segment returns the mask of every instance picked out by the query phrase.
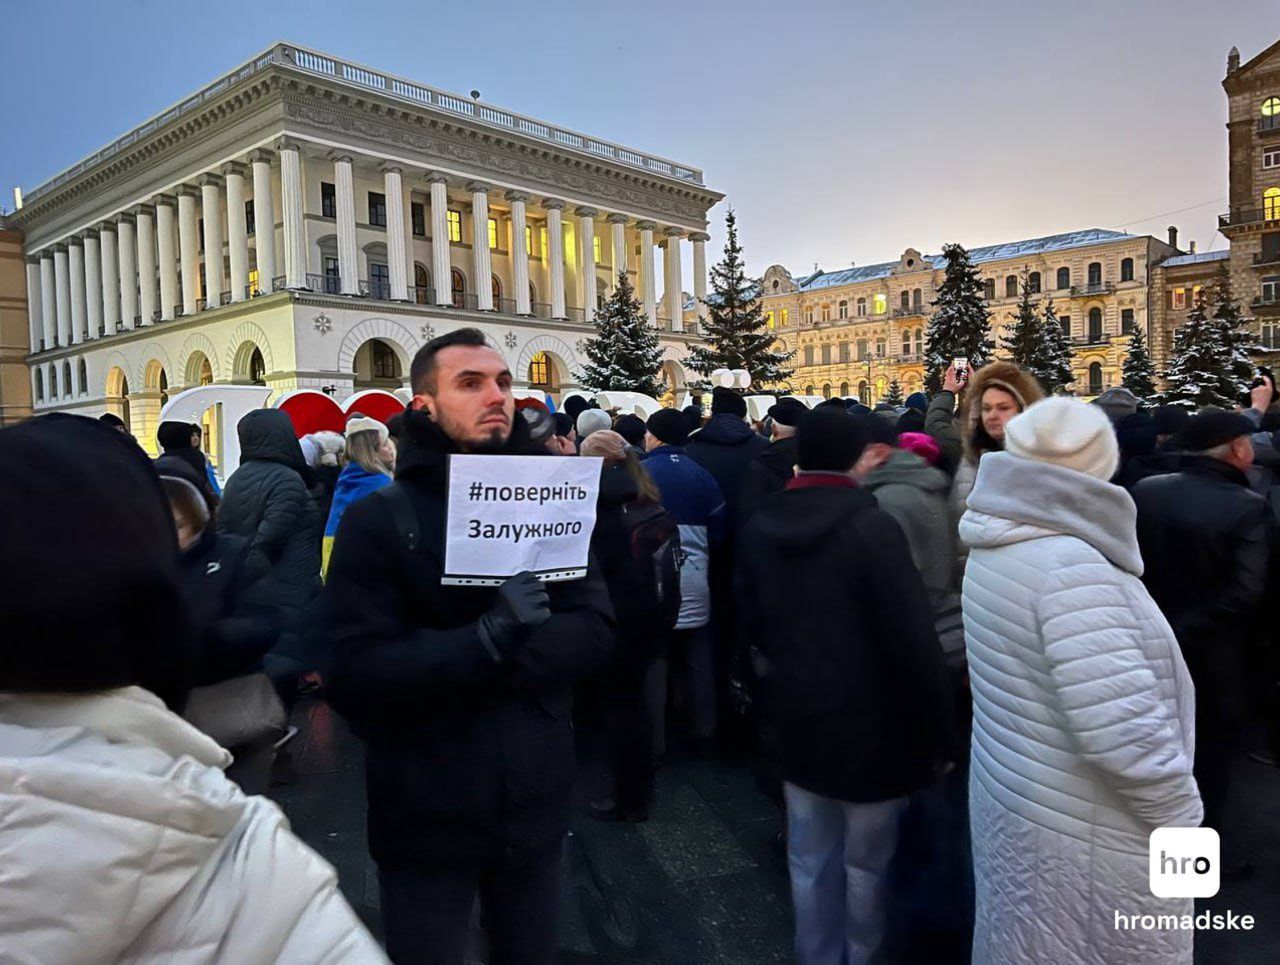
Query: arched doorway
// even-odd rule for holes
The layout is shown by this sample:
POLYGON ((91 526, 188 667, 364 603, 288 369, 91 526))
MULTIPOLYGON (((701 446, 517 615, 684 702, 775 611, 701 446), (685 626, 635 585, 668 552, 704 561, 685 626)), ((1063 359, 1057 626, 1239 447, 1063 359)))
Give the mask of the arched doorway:
POLYGON ((566 368, 564 363, 555 353, 540 351, 532 356, 525 376, 530 387, 550 394, 558 404, 564 387, 566 368))
POLYGON ((186 366, 184 382, 187 387, 197 387, 211 384, 213 380, 212 366, 206 355, 201 351, 193 351, 188 360, 186 366))
POLYGON ((454 308, 461 308, 465 307, 466 301, 466 282, 465 277, 461 270, 454 268, 451 272, 451 281, 452 303, 454 308))
POLYGON ((105 392, 106 411, 117 416, 124 422, 127 431, 131 431, 129 404, 128 402, 129 386, 127 378, 123 370, 117 366, 113 366, 108 372, 106 381, 105 392))
POLYGON ((676 406, 679 399, 687 390, 687 378, 682 366, 674 360, 666 360, 661 365, 659 373, 665 390, 659 401, 662 406, 668 408, 676 406))
POLYGON ((870 405, 869 399, 868 384, 864 379, 858 382, 858 389, 857 398, 859 403, 866 405, 870 405))
POLYGON ((430 283, 430 276, 427 268, 419 263, 414 264, 414 302, 421 305, 429 304, 431 300, 430 283))
POLYGON ((1088 367, 1088 394, 1095 397, 1103 392, 1103 378, 1102 365, 1097 362, 1093 362, 1088 367))
POLYGON ((260 348, 253 341, 246 341, 238 349, 235 356, 233 366, 233 381, 240 384, 266 385, 266 366, 264 357, 260 348))
POLYGON ((495 311, 502 311, 502 285, 500 280, 495 274, 491 278, 491 292, 493 307, 495 311))
POLYGON ((169 380, 163 363, 153 358, 144 366, 142 391, 130 399, 131 430, 144 450, 153 455, 159 453, 155 436, 161 410, 168 401, 169 380))
POLYGON ((402 387, 404 379, 404 366, 399 354, 390 342, 380 339, 370 339, 361 345, 356 351, 353 364, 353 388, 357 391, 374 388, 393 391, 402 387))

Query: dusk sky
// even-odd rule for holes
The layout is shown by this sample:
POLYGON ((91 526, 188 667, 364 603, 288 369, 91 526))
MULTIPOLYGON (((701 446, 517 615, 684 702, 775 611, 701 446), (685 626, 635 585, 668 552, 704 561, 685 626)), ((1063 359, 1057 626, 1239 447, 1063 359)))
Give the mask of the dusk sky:
POLYGON ((710 259, 720 257, 725 203, 734 205, 752 273, 778 262, 796 271, 894 259, 908 245, 933 253, 947 240, 974 246, 1095 226, 1163 236, 1170 223, 1205 250, 1226 244, 1215 232, 1217 214, 1226 208, 1226 99, 1220 85, 1228 49, 1237 44, 1245 61, 1280 37, 1280 5, 1273 0, 1036 3, 919 1, 906 4, 743 0, 649 0, 643 3, 508 2, 220 2, 5 0, 0 93, 0 199, 10 208, 12 186, 33 187, 277 40, 289 40, 464 94, 475 87, 492 103, 700 167, 728 200, 711 213, 710 259))

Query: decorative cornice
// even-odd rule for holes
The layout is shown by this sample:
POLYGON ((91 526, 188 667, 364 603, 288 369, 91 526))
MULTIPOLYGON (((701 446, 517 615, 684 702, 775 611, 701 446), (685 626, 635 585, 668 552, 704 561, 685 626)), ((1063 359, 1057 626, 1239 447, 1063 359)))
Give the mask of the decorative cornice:
POLYGON ((271 145, 272 150, 277 152, 284 151, 292 151, 297 152, 301 150, 301 144, 296 138, 283 136, 274 140, 271 145))

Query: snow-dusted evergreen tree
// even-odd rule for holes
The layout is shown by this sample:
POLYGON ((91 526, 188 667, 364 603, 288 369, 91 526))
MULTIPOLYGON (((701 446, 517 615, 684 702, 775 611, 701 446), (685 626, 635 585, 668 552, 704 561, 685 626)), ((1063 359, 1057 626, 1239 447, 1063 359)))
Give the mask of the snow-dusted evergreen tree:
POLYGON ((895 377, 889 383, 886 394, 883 400, 886 403, 897 407, 904 405, 905 399, 902 387, 895 377))
POLYGON ((1045 349, 1041 367, 1035 374, 1043 389, 1048 394, 1058 393, 1075 381, 1072 365, 1072 358, 1068 334, 1064 329, 1056 313, 1052 296, 1045 303, 1042 327, 1045 349))
POLYGON ((1136 397, 1146 400, 1156 395, 1154 366, 1147 345, 1142 325, 1135 325, 1130 340, 1127 353, 1122 368, 1122 387, 1129 389, 1136 397))
POLYGON ((718 368, 743 369, 750 373, 754 385, 784 383, 791 377, 791 371, 784 367, 793 354, 775 352, 772 347, 776 339, 767 329, 758 284, 746 276, 741 247, 738 243, 734 211, 730 210, 726 216, 727 239, 722 260, 712 267, 709 274, 714 296, 705 301, 709 313, 703 325, 707 345, 691 346, 686 365, 706 377, 718 368))
POLYGON ((656 329, 649 325, 647 315, 636 298, 634 289, 625 271, 620 271, 616 287, 595 319, 597 333, 585 342, 584 351, 590 363, 576 375, 581 384, 595 391, 626 391, 637 392, 659 399, 665 390, 659 374, 662 353, 656 329))
POLYGON ((943 245, 943 254, 946 260, 944 279, 932 304, 935 310, 929 322, 925 358, 925 385, 931 393, 941 390, 943 373, 956 357, 967 358, 971 370, 976 370, 991 360, 994 348, 990 335, 989 313, 984 299, 982 282, 970 260, 967 250, 959 244, 943 245))
POLYGON ((1007 336, 1001 340, 1001 350, 1008 355, 1010 361, 1038 378, 1042 360, 1046 354, 1043 323, 1032 302, 1027 272, 1023 270, 1020 282, 1021 295, 1014 322, 1007 336))
POLYGON ((1233 296, 1230 278, 1227 268, 1223 265, 1220 275, 1212 290, 1214 312, 1210 323, 1215 327, 1223 356, 1222 374, 1225 381, 1222 387, 1222 393, 1234 399, 1247 389, 1255 375, 1256 363, 1251 354, 1259 350, 1256 338, 1251 329, 1253 319, 1243 315, 1233 296))
POLYGON ((1223 391, 1230 384, 1226 376, 1228 354, 1219 338, 1221 330, 1218 323, 1209 319, 1205 299, 1202 292, 1198 297, 1184 324, 1175 331, 1169 366, 1165 373, 1166 387, 1160 398, 1163 403, 1195 409, 1211 405, 1229 409, 1234 406, 1239 391, 1223 391))

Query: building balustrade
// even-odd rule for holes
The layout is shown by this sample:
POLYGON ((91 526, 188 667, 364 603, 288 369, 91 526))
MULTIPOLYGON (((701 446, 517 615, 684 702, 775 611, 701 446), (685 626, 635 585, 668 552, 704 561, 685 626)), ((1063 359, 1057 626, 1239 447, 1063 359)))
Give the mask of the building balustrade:
POLYGON ((1111 282, 1097 282, 1088 284, 1081 286, 1073 286, 1070 291, 1072 297, 1084 297, 1097 295, 1112 294, 1115 290, 1115 284, 1111 282))
POLYGON ((1266 208, 1241 208, 1218 216, 1219 228, 1236 227, 1263 223, 1280 221, 1280 205, 1273 205, 1266 208))
POLYGON ((547 320, 551 319, 551 310, 552 306, 548 303, 542 302, 531 302, 531 309, 532 315, 536 318, 547 320))
POLYGON ((1255 266, 1266 266, 1280 264, 1280 250, 1270 252, 1265 252, 1255 253, 1252 258, 1252 264, 1255 266))
POLYGON ((1280 115, 1273 115, 1260 117, 1257 122, 1257 129, 1258 133, 1265 134, 1275 132, 1280 132, 1280 115))

